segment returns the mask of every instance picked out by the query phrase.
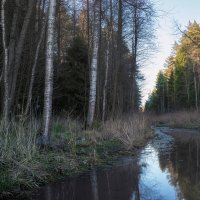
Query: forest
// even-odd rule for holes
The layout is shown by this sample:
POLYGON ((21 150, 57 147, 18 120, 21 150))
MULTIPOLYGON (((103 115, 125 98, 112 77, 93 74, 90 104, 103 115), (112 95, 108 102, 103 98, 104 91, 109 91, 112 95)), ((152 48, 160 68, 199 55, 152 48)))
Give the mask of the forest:
POLYGON ((79 117, 88 127, 92 127, 94 118, 103 121, 113 116, 119 115, 139 110, 141 97, 139 81, 143 79, 140 69, 154 42, 154 23, 156 16, 153 3, 149 0, 137 0, 115 1, 111 0, 83 1, 68 0, 68 1, 59 0, 50 2, 43 0, 15 1, 7 0, 1 2, 2 6, 1 21, 2 26, 1 35, 3 39, 1 43, 1 62, 3 67, 1 67, 1 111, 3 118, 7 121, 14 116, 38 116, 43 115, 46 135, 49 131, 51 114, 58 115, 63 111, 69 112, 74 116, 79 117))
POLYGON ((17 187, 17 193, 57 179, 65 175, 79 173, 95 165, 99 165, 115 156, 111 147, 114 146, 119 149, 129 149, 144 142, 148 136, 146 119, 139 114, 141 103, 141 83, 144 78, 141 69, 145 62, 147 56, 152 53, 152 48, 155 42, 154 28, 157 15, 153 1, 148 0, 16 0, 1 0, 0 59, 0 111, 1 115, 0 128, 0 197, 14 192, 17 187), (133 120, 132 116, 134 112, 138 117, 133 120), (104 151, 110 152, 105 159, 104 151))
MULTIPOLYGON (((196 146, 187 148, 189 152, 184 152, 183 156, 188 157, 188 165, 190 161, 197 174, 199 168, 199 143, 200 117, 199 113, 200 103, 200 25, 197 21, 189 22, 185 31, 177 25, 176 29, 181 35, 180 40, 174 44, 171 55, 167 59, 163 70, 158 73, 155 88, 150 94, 145 106, 142 105, 144 94, 145 72, 153 54, 157 51, 157 43, 158 21, 161 13, 155 0, 0 0, 1 7, 0 26, 0 199, 11 199, 20 200, 24 199, 47 200, 54 199, 63 200, 67 199, 80 200, 138 200, 158 194, 152 189, 157 186, 152 181, 152 187, 148 178, 149 168, 157 169, 156 173, 162 174, 167 186, 172 187, 174 193, 180 192, 182 196, 190 196, 188 188, 190 184, 195 188, 192 197, 196 195, 199 175, 196 175, 196 182, 176 167, 178 157, 174 156, 173 148, 178 147, 179 142, 174 142, 178 134, 186 147, 189 138, 196 146), (183 174, 183 179, 177 178, 175 173, 183 174), (190 133, 195 133, 198 138, 188 137, 190 133), (181 135, 176 133, 182 132, 186 133, 181 135), (163 164, 162 156, 166 159, 163 164), (123 186, 122 179, 126 182, 123 186)), ((165 196, 173 194, 166 189, 165 196)), ((152 200, 165 198, 153 196, 152 200)), ((179 149, 175 152, 179 157, 179 149)), ((156 178, 157 174, 151 176, 156 178)))
POLYGON ((199 101, 200 87, 200 75, 199 62, 200 64, 199 56, 200 50, 199 46, 200 42, 200 25, 195 21, 189 23, 186 30, 181 32, 182 36, 179 42, 174 44, 173 49, 171 54, 166 61, 165 69, 159 72, 157 76, 156 85, 146 104, 146 111, 153 111, 159 113, 166 113, 185 110, 194 110, 198 112, 200 103, 199 101))

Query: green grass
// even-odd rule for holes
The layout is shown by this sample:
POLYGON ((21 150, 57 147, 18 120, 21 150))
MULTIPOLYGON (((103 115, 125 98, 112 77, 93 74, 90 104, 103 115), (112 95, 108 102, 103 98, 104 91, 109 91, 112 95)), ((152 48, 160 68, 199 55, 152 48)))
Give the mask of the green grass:
POLYGON ((53 123, 51 139, 52 138, 50 149, 40 149, 37 145, 37 139, 41 131, 41 126, 40 121, 33 119, 29 121, 22 120, 16 121, 13 120, 10 124, 9 130, 5 129, 5 124, 1 120, 0 125, 0 197, 8 197, 13 194, 20 194, 24 191, 33 189, 50 182, 61 179, 66 176, 71 176, 76 175, 91 169, 91 168, 96 167, 110 166, 114 162, 126 152, 126 156, 129 152, 125 150, 125 147, 123 142, 113 135, 108 137, 104 132, 104 128, 100 131, 83 131, 80 123, 76 120, 72 120, 68 117, 65 119, 55 119, 53 123))
POLYGON ((19 193, 25 190, 29 190, 33 188, 38 187, 43 184, 59 179, 65 176, 71 176, 86 171, 93 167, 102 165, 114 158, 110 156, 112 152, 112 146, 119 147, 120 149, 120 145, 117 146, 115 142, 111 141, 94 141, 90 134, 82 131, 78 123, 67 119, 62 121, 54 120, 52 131, 52 146, 47 150, 39 149, 36 144, 37 138, 37 134, 40 128, 39 123, 33 120, 27 123, 13 122, 10 126, 10 131, 5 131, 3 123, 0 127, 1 133, 0 139, 1 143, 0 148, 0 197, 8 196, 8 194, 19 193))

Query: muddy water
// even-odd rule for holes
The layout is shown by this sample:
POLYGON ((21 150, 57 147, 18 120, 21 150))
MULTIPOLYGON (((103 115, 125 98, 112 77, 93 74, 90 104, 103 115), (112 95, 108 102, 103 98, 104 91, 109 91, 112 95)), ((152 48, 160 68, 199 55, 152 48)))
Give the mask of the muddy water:
POLYGON ((148 143, 144 149, 140 153, 137 159, 135 158, 126 158, 115 164, 112 168, 104 170, 94 170, 87 174, 81 176, 68 179, 58 183, 50 184, 30 194, 27 199, 36 200, 174 200, 178 199, 183 200, 196 200, 200 199, 200 186, 199 147, 200 133, 186 132, 183 135, 180 130, 172 131, 173 137, 165 133, 170 131, 167 129, 160 128, 155 130, 156 136, 152 141, 148 143))

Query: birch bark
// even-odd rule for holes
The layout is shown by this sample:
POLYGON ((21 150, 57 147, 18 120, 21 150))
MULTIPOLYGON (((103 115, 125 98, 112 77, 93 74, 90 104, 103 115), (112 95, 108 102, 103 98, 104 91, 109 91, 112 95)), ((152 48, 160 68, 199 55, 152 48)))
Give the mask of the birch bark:
POLYGON ((96 92, 97 78, 98 58, 99 40, 99 33, 100 27, 99 29, 100 23, 100 0, 94 0, 93 3, 93 38, 92 57, 91 65, 90 70, 90 86, 89 103, 87 121, 87 125, 90 129, 91 128, 93 123, 95 110, 96 98, 96 92))
POLYGON ((8 121, 9 114, 8 105, 8 74, 8 48, 6 42, 6 35, 5 18, 5 6, 6 0, 2 0, 1 4, 1 20, 2 30, 2 34, 4 57, 4 66, 3 70, 4 78, 4 109, 3 113, 6 124, 8 121))
POLYGON ((48 22, 47 37, 46 56, 46 62, 45 66, 46 70, 45 75, 45 82, 44 101, 44 106, 43 119, 44 117, 43 132, 42 141, 44 145, 48 145, 50 141, 50 130, 52 114, 52 103, 53 83, 53 53, 55 26, 56 5, 56 0, 50 0, 49 7, 48 22))

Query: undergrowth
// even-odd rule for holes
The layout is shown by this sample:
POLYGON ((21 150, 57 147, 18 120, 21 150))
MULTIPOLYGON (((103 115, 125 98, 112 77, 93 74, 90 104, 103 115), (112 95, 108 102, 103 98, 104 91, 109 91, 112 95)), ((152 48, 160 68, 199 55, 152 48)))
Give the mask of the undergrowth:
POLYGON ((179 112, 169 113, 157 115, 152 115, 150 116, 154 125, 159 126, 168 126, 174 128, 184 128, 195 129, 199 129, 200 131, 200 113, 195 111, 181 111, 179 112))
POLYGON ((126 151, 127 149, 130 150, 137 146, 141 146, 147 139, 150 136, 148 126, 148 120, 142 115, 135 117, 131 117, 114 120, 110 120, 93 130, 87 131, 83 131, 81 124, 78 120, 73 120, 69 117, 63 118, 58 118, 54 119, 52 127, 51 144, 48 149, 41 149, 38 145, 38 139, 41 133, 41 125, 40 121, 35 119, 27 120, 12 120, 9 125, 9 129, 5 129, 5 125, 3 121, 0 122, 0 197, 7 197, 13 194, 19 194, 23 191, 38 187, 43 184, 68 176, 75 175, 90 169, 95 166, 102 166, 110 164, 126 151))

